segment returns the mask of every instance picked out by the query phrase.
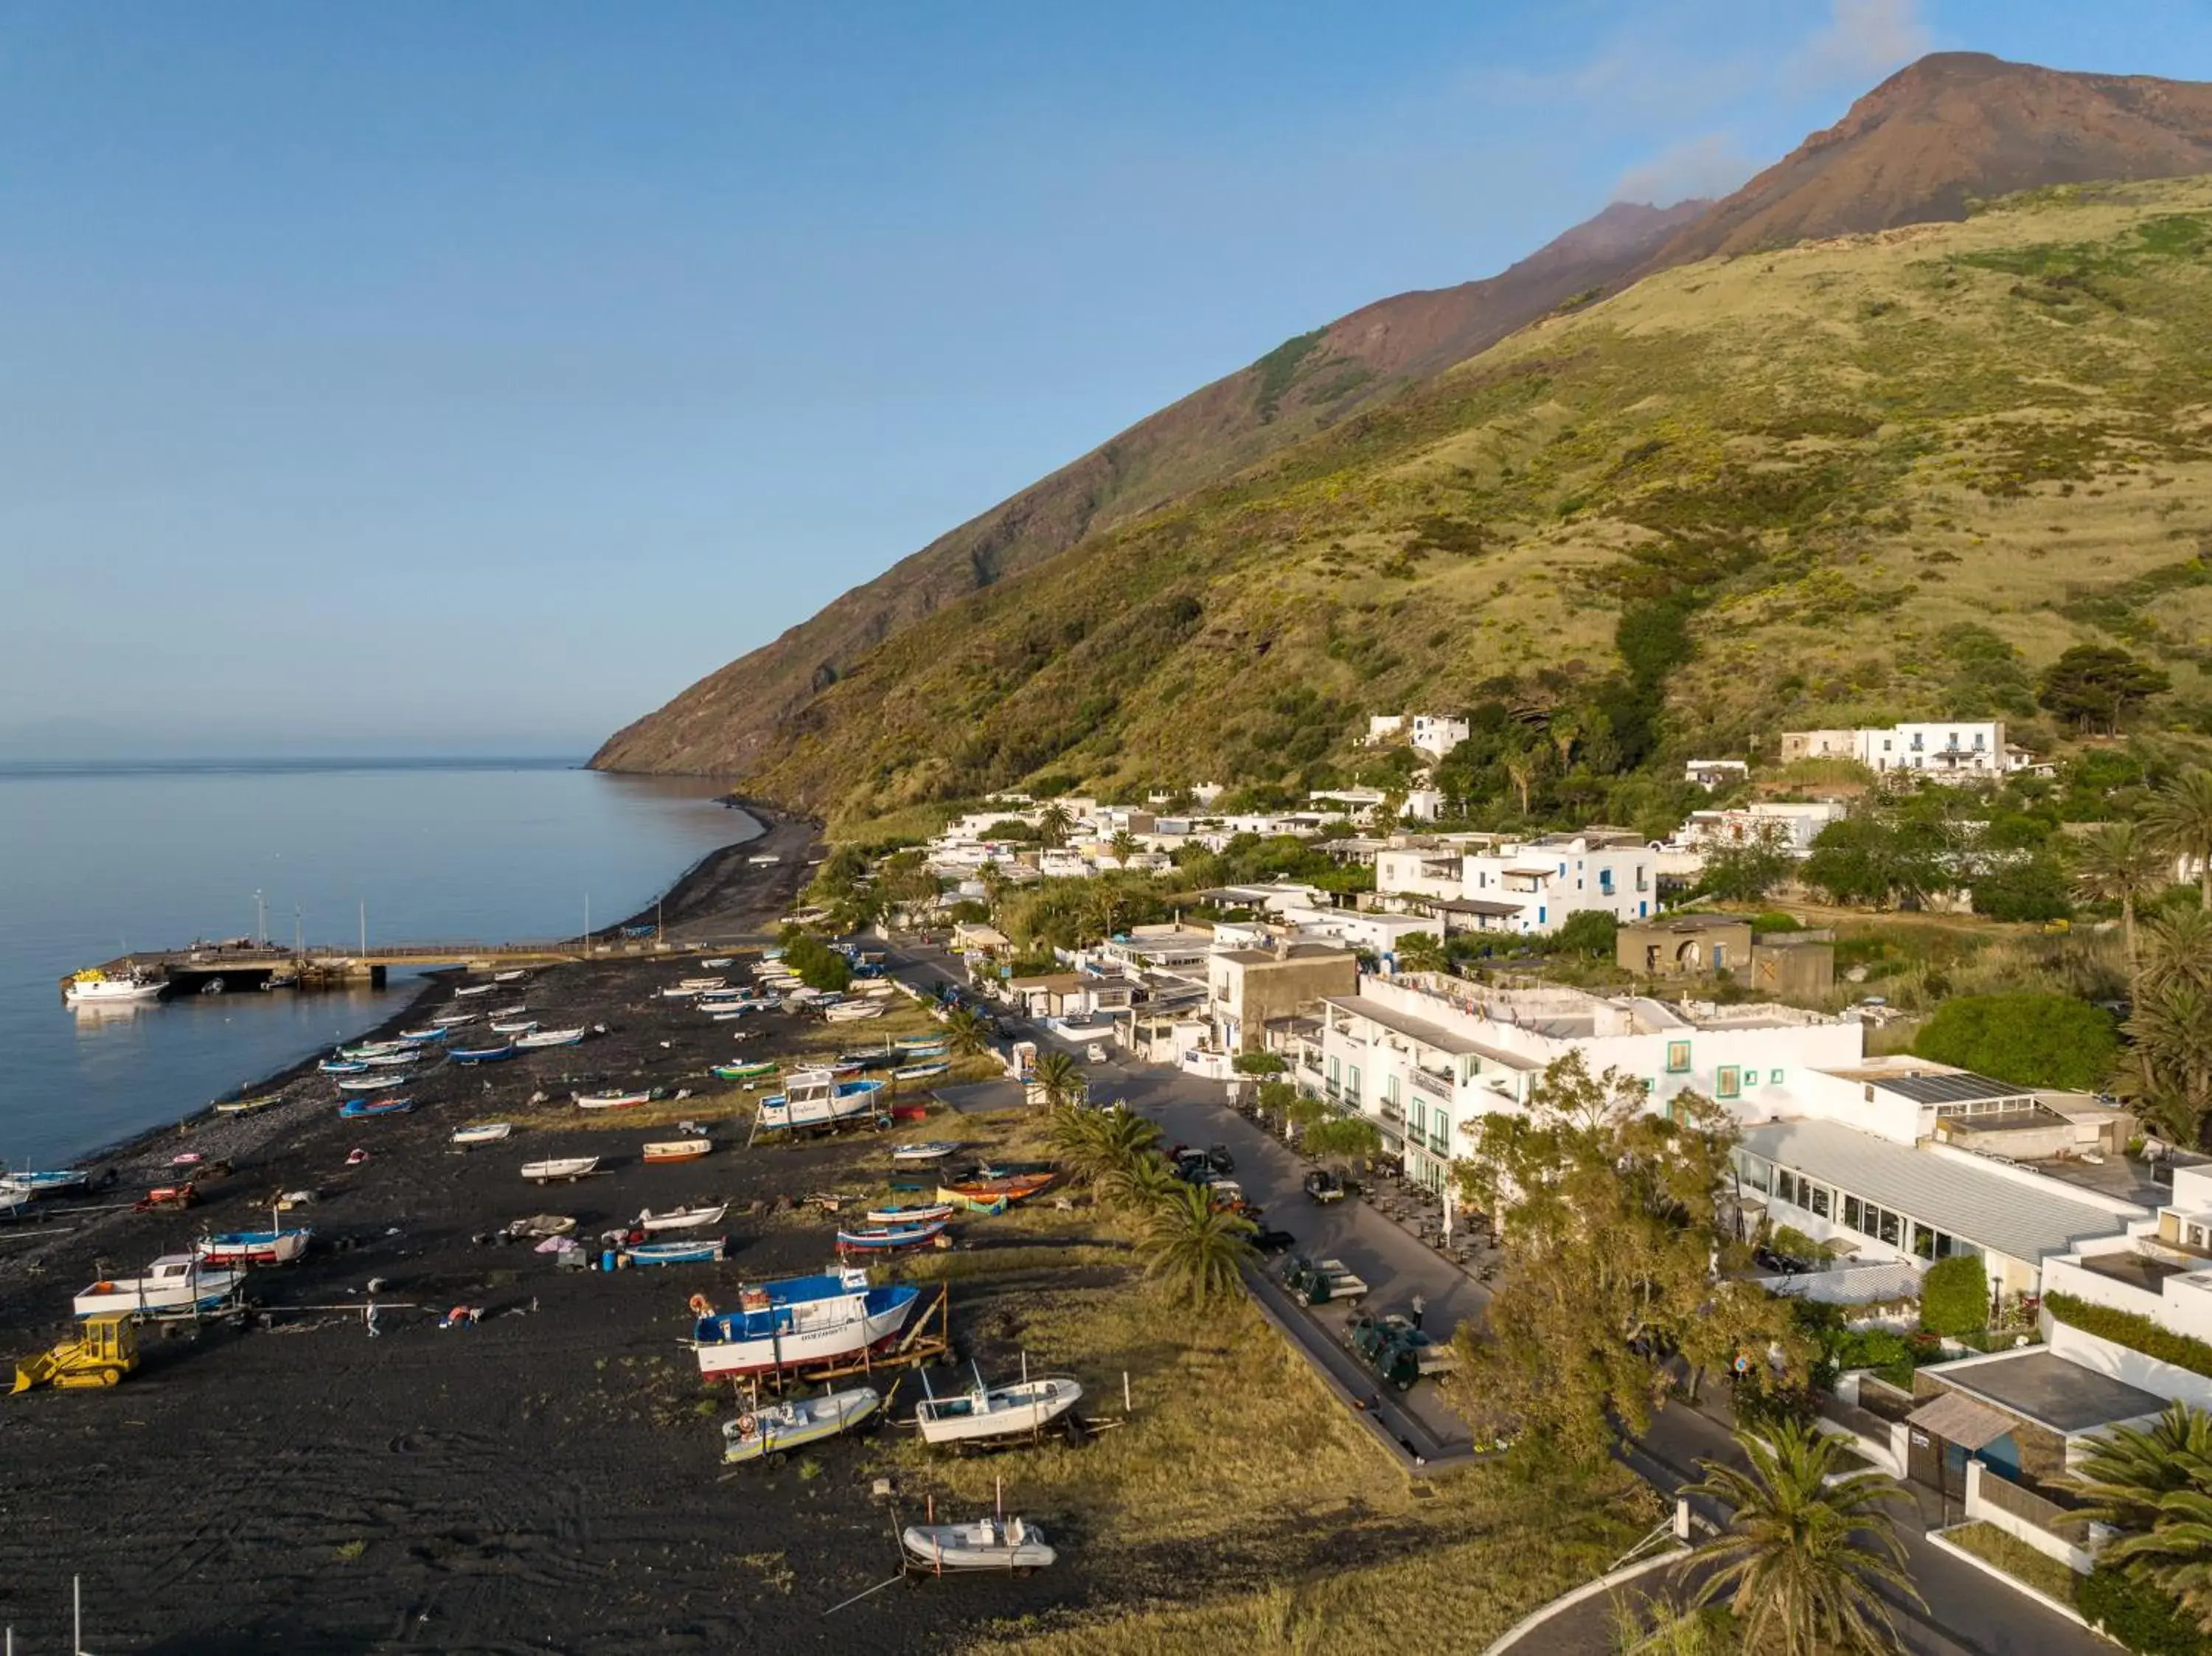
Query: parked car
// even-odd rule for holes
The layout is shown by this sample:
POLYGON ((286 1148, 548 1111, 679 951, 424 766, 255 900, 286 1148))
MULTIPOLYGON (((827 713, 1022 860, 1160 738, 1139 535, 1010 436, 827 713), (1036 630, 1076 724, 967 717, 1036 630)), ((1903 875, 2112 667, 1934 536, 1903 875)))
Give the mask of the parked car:
POLYGON ((1255 1250, 1264 1254, 1273 1254, 1285 1252, 1296 1246, 1297 1239, 1290 1233, 1282 1229, 1261 1228, 1248 1239, 1255 1250))
POLYGON ((1458 1366, 1455 1350, 1414 1327, 1408 1319, 1395 1313, 1377 1316, 1364 1312, 1354 1314, 1345 1329, 1345 1344, 1379 1379, 1401 1391, 1408 1390, 1421 1377, 1448 1372, 1458 1366))

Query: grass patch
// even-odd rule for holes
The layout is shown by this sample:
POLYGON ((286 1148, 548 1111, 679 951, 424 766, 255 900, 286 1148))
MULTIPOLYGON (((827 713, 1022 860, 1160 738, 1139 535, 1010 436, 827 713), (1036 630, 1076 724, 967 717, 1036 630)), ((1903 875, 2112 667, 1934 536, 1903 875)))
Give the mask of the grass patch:
POLYGON ((1942 1532, 1945 1538, 2012 1577, 2065 1604, 2074 1605, 2082 1578, 2069 1567, 2041 1553, 2010 1534, 1986 1522, 1973 1522, 1942 1532))

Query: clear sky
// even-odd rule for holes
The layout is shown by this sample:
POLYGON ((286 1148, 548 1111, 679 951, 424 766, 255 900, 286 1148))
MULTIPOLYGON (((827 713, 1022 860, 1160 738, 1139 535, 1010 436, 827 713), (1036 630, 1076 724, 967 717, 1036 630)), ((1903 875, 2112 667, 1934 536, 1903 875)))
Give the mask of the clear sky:
POLYGON ((1966 47, 2067 67, 2212 79, 2212 13, 2197 0, 1601 0, 911 4, 458 3, 27 5, 0 0, 0 751, 574 751, 1131 422, 1293 335, 1389 293, 1488 275, 1618 196, 1661 199, 1732 186, 1923 50, 1966 47))

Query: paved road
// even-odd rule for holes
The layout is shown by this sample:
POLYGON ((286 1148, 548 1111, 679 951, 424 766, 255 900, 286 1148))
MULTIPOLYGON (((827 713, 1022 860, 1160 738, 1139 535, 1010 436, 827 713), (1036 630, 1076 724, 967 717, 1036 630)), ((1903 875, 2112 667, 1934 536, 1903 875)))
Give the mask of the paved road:
MULTIPOLYGON (((1236 1178, 1273 1224, 1298 1236, 1301 1251, 1340 1259, 1373 1286, 1368 1304, 1375 1311, 1406 1310, 1417 1290, 1427 1299, 1426 1326, 1439 1331, 1480 1314, 1488 1299, 1484 1289, 1430 1248, 1358 1199, 1322 1209, 1305 1201, 1301 1186, 1306 1164, 1261 1129, 1226 1107, 1224 1085, 1161 1066, 1109 1062, 1088 1066, 1095 1098, 1119 1098, 1161 1125, 1169 1141, 1225 1144, 1237 1162, 1236 1178)), ((1929 1605, 1928 1622, 1908 1623, 1908 1641, 1917 1656, 2110 1656, 2114 1647, 1928 1544, 1909 1515, 1907 1544, 1911 1576, 1929 1605)), ((1679 1405, 1663 1410, 1639 1444, 1625 1457, 1638 1473, 1667 1494, 1698 1476, 1698 1460, 1735 1457, 1734 1441, 1724 1427, 1698 1410, 1679 1405)), ((1468 1428, 1443 1409, 1433 1386, 1421 1386, 1385 1400, 1383 1424, 1431 1454, 1466 1447, 1468 1428)), ((964 982, 957 960, 908 946, 896 975, 924 986, 942 977, 964 982)), ((1328 1340, 1307 1343, 1310 1351, 1357 1387, 1361 1373, 1328 1340)))

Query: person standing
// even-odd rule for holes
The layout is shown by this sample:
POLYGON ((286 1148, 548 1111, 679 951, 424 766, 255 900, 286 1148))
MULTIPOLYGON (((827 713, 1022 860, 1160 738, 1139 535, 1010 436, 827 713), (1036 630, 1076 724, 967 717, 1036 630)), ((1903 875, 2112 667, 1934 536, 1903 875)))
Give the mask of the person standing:
POLYGON ((1425 1296, 1417 1292, 1413 1295, 1411 1304, 1411 1319, 1413 1328, 1417 1331, 1421 1331, 1427 1304, 1425 1296))

